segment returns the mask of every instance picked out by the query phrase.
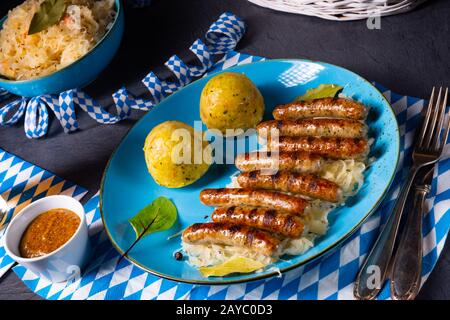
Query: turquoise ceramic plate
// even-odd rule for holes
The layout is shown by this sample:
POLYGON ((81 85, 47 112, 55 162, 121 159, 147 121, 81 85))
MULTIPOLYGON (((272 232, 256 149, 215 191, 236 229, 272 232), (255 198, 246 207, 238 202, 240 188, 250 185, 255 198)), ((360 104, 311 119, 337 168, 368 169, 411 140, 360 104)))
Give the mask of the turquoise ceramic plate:
MULTIPOLYGON (((180 237, 168 240, 169 236, 174 234, 193 223, 205 221, 205 216, 211 214, 212 209, 201 204, 199 200, 199 194, 202 189, 224 187, 230 183, 230 176, 237 171, 234 165, 213 165, 203 178, 192 185, 178 189, 170 189, 158 186, 148 174, 142 150, 146 136, 155 125, 168 120, 179 120, 191 125, 199 118, 199 99, 201 91, 205 84, 209 80, 210 76, 193 83, 169 97, 148 113, 133 127, 114 152, 104 173, 101 190, 101 208, 104 225, 113 244, 121 254, 135 241, 135 234, 127 220, 159 196, 169 197, 178 209, 179 217, 178 222, 169 230, 144 237, 129 254, 130 261, 147 271, 172 280, 194 283, 218 284, 243 282, 275 275, 274 268, 259 273, 239 274, 222 277, 205 278, 196 270, 183 261, 176 261, 173 257, 173 253, 180 249, 180 237)), ((289 257, 275 264, 282 272, 299 266, 327 252, 348 237, 376 208, 385 194, 394 176, 399 155, 399 131, 395 116, 389 104, 379 91, 361 77, 345 69, 324 63, 301 60, 275 60, 234 67, 230 71, 245 73, 256 84, 263 94, 266 105, 266 119, 270 119, 271 110, 278 104, 289 102, 310 88, 326 83, 338 84, 344 87, 343 93, 371 107, 368 121, 371 137, 376 138, 371 150, 377 161, 365 172, 366 179, 364 186, 357 196, 349 200, 347 205, 334 210, 329 216, 330 226, 328 233, 315 241, 316 245, 304 254, 299 256, 289 257)))

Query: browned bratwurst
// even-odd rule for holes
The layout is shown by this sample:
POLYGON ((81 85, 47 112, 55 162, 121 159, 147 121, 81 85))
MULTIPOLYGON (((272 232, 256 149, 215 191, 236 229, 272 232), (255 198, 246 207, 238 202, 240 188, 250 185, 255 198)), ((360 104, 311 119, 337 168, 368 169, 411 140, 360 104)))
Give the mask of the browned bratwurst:
POLYGON ((200 195, 200 199, 203 204, 211 206, 247 206, 262 207, 289 212, 295 214, 302 214, 307 204, 307 201, 301 198, 274 191, 264 190, 255 190, 243 188, 221 188, 219 189, 206 189, 201 191, 200 195))
POLYGON ((323 160, 319 155, 306 152, 281 152, 277 153, 271 152, 254 152, 250 153, 240 154, 235 158, 235 165, 240 171, 245 172, 268 169, 285 170, 299 172, 312 173, 317 172, 320 170, 323 160))
POLYGON ((271 256, 279 247, 280 241, 277 237, 265 231, 246 226, 228 223, 219 223, 212 222, 208 223, 196 223, 185 229, 182 235, 182 240, 187 243, 196 244, 207 244, 211 243, 243 247, 250 249, 268 256, 271 256))
POLYGON ((354 158, 359 159, 365 157, 368 153, 369 149, 367 140, 356 138, 338 138, 298 137, 279 137, 279 141, 273 140, 268 142, 269 149, 277 149, 281 152, 295 152, 299 151, 315 153, 328 158, 337 159, 349 159, 354 158))
POLYGON ((337 119, 319 118, 317 119, 285 120, 272 120, 260 123, 257 127, 258 134, 262 137, 266 137, 271 134, 272 130, 278 130, 278 136, 306 136, 329 137, 354 138, 366 138, 368 129, 366 125, 358 120, 346 119, 337 119))
POLYGON ((271 209, 250 207, 239 207, 234 206, 230 207, 220 207, 215 209, 211 217, 214 222, 225 222, 250 226, 265 230, 270 232, 277 233, 290 238, 296 238, 300 236, 304 230, 304 226, 301 219, 297 216, 287 213, 285 213, 271 209))
POLYGON ((345 118, 359 120, 365 119, 367 114, 367 110, 362 104, 352 100, 343 98, 323 98, 307 101, 296 101, 286 104, 277 106, 273 112, 273 117, 277 120, 295 120, 304 118, 323 117, 345 118))
POLYGON ((255 188, 270 189, 294 193, 297 193, 311 197, 331 202, 337 202, 341 200, 342 196, 342 192, 337 184, 329 180, 323 179, 311 174, 295 173, 294 172, 280 171, 273 175, 264 174, 259 171, 252 171, 254 172, 241 173, 237 179, 240 186, 244 188, 255 188))

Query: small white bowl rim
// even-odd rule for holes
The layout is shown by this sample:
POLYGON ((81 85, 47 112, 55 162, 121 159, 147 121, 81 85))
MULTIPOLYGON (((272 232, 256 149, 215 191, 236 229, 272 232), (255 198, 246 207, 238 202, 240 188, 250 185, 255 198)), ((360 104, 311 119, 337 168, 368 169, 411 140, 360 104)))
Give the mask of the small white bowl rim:
MULTIPOLYGON (((52 195, 40 199, 33 202, 28 205, 21 210, 16 216, 12 218, 7 228, 4 236, 5 238, 4 242, 5 246, 5 250, 9 256, 18 262, 35 262, 43 260, 48 258, 63 250, 67 245, 73 241, 75 237, 80 231, 82 227, 86 220, 85 214, 82 214, 79 225, 77 229, 74 233, 69 240, 68 240, 61 246, 57 249, 51 252, 41 256, 32 258, 27 258, 16 255, 8 248, 8 243, 7 239, 12 225, 18 222, 14 222, 15 218, 21 215, 29 209, 34 207, 45 201, 49 201, 49 199, 60 198, 68 198, 79 203, 84 210, 82 203, 75 198, 65 195, 52 195)), ((40 215, 39 213, 36 217, 40 215)), ((21 236, 19 239, 21 239, 22 235, 21 236)))

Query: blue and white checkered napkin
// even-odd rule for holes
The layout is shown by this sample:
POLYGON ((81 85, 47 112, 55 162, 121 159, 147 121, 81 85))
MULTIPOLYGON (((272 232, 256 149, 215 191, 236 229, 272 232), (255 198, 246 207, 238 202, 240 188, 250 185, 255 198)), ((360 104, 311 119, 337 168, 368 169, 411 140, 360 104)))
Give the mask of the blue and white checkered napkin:
MULTIPOLYGON (((267 299, 353 299, 353 282, 361 264, 378 234, 380 225, 386 218, 384 209, 392 204, 399 190, 399 183, 406 174, 408 169, 414 128, 417 126, 420 111, 424 104, 423 100, 396 94, 378 85, 378 87, 395 108, 401 131, 401 149, 400 170, 397 174, 389 194, 376 212, 341 246, 330 253, 308 264, 286 273, 279 277, 242 284, 219 286, 191 285, 169 281, 143 271, 126 260, 122 260, 118 263, 119 255, 111 245, 103 228, 98 207, 98 195, 89 201, 86 208, 92 241, 95 248, 94 259, 81 278, 71 284, 52 284, 45 279, 41 279, 20 265, 13 269, 30 289, 47 299, 267 299)), ((424 217, 422 282, 426 280, 435 265, 444 245, 450 226, 450 158, 440 160, 432 185, 432 196, 428 200, 428 207, 432 209, 424 217)), ((262 60, 262 58, 230 52, 210 71, 214 72, 236 65, 262 60)), ((380 299, 389 298, 389 289, 387 284, 380 295, 380 299)))
MULTIPOLYGON (((20 158, 0 149, 0 194, 6 201, 10 209, 4 221, 0 222, 0 225, 6 224, 9 220, 23 208, 32 202, 46 196, 60 194, 71 196, 79 200, 87 193, 86 189, 80 187, 69 181, 64 180, 53 174, 39 167, 25 161, 20 158)), ((3 238, 5 227, 0 232, 0 279, 9 268, 15 263, 5 252, 3 238)))

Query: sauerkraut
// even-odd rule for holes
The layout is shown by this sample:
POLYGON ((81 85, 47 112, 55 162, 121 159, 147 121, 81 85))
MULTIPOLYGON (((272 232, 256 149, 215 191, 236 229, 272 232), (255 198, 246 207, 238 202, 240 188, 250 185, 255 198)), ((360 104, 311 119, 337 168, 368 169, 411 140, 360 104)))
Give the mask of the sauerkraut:
POLYGON ((115 18, 116 12, 114 6, 114 0, 66 0, 67 5, 65 13, 59 22, 38 33, 28 35, 28 31, 32 18, 44 0, 27 0, 9 12, 0 34, 0 74, 10 79, 17 80, 27 80, 47 75, 59 70, 81 58, 100 40, 111 26, 115 18))
POLYGON ((242 257, 249 258, 262 263, 263 265, 267 265, 275 261, 276 261, 278 255, 271 256, 267 256, 252 250, 243 247, 231 246, 216 244, 190 244, 183 241, 182 246, 184 251, 189 257, 188 263, 195 267, 211 266, 220 264, 233 258, 242 257))
POLYGON ((353 196, 357 193, 362 186, 364 182, 364 177, 363 173, 366 168, 366 166, 364 162, 353 160, 355 159, 348 159, 346 160, 341 160, 329 161, 323 164, 320 174, 322 178, 332 181, 339 185, 343 191, 345 197, 353 196))

